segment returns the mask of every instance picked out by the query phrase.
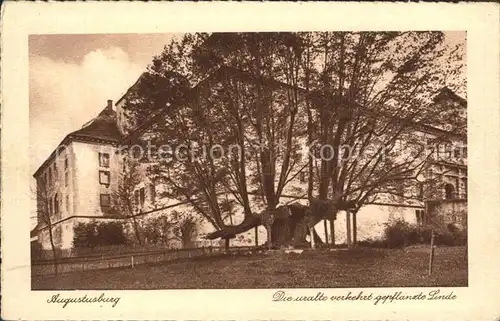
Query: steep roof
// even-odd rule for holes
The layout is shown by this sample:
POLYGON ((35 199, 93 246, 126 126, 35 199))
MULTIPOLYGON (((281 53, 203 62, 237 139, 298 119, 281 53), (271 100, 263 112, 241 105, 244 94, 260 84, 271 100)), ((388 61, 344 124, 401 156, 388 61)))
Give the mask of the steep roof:
POLYGON ((117 105, 129 95, 131 91, 133 91, 136 86, 146 77, 146 72, 143 72, 138 78, 133 85, 129 87, 125 93, 116 101, 115 105, 117 105))
POLYGON ((443 87, 439 92, 434 98, 435 103, 436 102, 450 100, 457 101, 461 106, 466 108, 467 106, 467 100, 462 97, 456 94, 454 91, 447 87, 443 87))
POLYGON ((122 138, 116 123, 116 113, 112 108, 112 101, 108 101, 108 105, 94 118, 90 121, 83 125, 81 129, 72 132, 63 139, 58 146, 37 170, 33 175, 35 177, 52 161, 56 154, 56 153, 60 146, 64 146, 73 141, 77 141, 91 143, 98 143, 117 144, 122 138))
POLYGON ((91 139, 104 140, 113 142, 117 142, 121 139, 121 135, 118 129, 116 122, 116 112, 108 106, 98 114, 98 116, 86 124, 80 129, 69 134, 68 136, 75 138, 91 139))

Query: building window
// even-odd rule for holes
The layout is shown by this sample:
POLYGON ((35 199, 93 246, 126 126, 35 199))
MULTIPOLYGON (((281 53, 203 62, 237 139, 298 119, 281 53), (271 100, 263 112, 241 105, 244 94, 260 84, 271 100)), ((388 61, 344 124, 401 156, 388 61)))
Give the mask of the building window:
POLYGON ((70 212, 69 211, 69 195, 66 195, 66 211, 70 212))
POLYGON ((452 155, 452 148, 451 144, 447 143, 443 143, 445 144, 439 144, 437 147, 437 153, 438 159, 443 160, 447 160, 451 159, 452 155))
POLYGON ((109 194, 100 194, 100 205, 102 208, 109 209, 111 207, 111 203, 110 196, 109 194))
POLYGON ((423 210, 417 210, 415 211, 416 215, 417 226, 421 227, 426 224, 425 219, 425 211, 423 210))
POLYGON ((435 148, 436 158, 438 160, 442 159, 441 158, 441 148, 442 150, 441 146, 442 146, 441 144, 437 144, 435 148))
POLYGON ((138 209, 139 206, 139 192, 140 191, 136 190, 134 192, 134 203, 138 209))
POLYGON ((54 199, 54 213, 57 214, 59 213, 59 203, 58 194, 55 194, 54 199))
POLYGON ((144 188, 140 188, 139 193, 140 203, 141 207, 144 205, 145 201, 145 190, 144 188))
POLYGON ((110 172, 108 171, 99 171, 99 181, 101 185, 104 185, 109 186, 110 182, 110 172))
POLYGON ((299 179, 301 183, 305 183, 306 182, 305 173, 306 172, 302 171, 299 173, 299 179))
POLYGON ((104 167, 108 168, 109 166, 109 161, 110 157, 108 153, 99 153, 99 165, 100 167, 104 167))
POLYGON ((52 167, 49 167, 48 175, 48 179, 49 185, 52 184, 52 167))
POLYGON ((54 166, 54 180, 56 181, 58 177, 58 171, 57 164, 55 161, 54 166))
POLYGON ((67 155, 64 160, 64 167, 66 171, 68 168, 68 160, 67 155))
POLYGON ((467 198, 468 190, 468 182, 467 178, 463 178, 462 181, 463 181, 464 191, 464 198, 467 198))
POLYGON ((64 176, 65 178, 65 186, 68 186, 69 177, 68 172, 65 172, 64 176))
POLYGON ((446 199, 450 199, 454 198, 454 192, 455 194, 454 187, 452 184, 447 184, 444 186, 445 192, 445 197, 446 199))
POLYGON ((450 160, 452 157, 452 145, 448 143, 447 144, 446 143, 444 147, 445 149, 445 159, 450 160))

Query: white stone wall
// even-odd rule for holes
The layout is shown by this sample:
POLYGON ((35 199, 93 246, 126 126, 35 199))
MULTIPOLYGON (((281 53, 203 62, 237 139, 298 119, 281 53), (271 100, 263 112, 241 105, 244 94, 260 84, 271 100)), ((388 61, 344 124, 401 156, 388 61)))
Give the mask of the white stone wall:
MULTIPOLYGON (((59 211, 51 216, 51 223, 54 224, 53 231, 55 246, 64 248, 71 246, 66 233, 71 222, 67 221, 58 223, 68 217, 75 215, 75 173, 73 165, 75 160, 74 150, 73 149, 74 145, 71 143, 66 146, 58 148, 56 155, 43 171, 40 172, 36 178, 37 182, 37 188, 42 189, 41 181, 48 176, 50 170, 52 179, 49 182, 47 178, 48 187, 47 188, 49 199, 52 200, 57 193, 59 202, 59 211), (57 171, 53 170, 57 166, 57 171), (67 168, 65 164, 67 161, 67 168)), ((51 249, 49 232, 46 227, 38 236, 38 240, 44 249, 51 249)), ((44 222, 40 217, 38 222, 44 222)))
MULTIPOLYGON (((45 175, 49 167, 53 168, 54 164, 57 164, 57 173, 49 187, 49 196, 52 197, 57 193, 60 199, 59 214, 53 216, 51 221, 54 225, 53 233, 56 246, 64 249, 71 248, 73 237, 73 227, 76 220, 72 218, 67 220, 63 219, 75 216, 100 216, 104 215, 100 205, 100 194, 111 194, 116 187, 121 165, 120 157, 115 153, 116 149, 110 145, 106 145, 77 142, 71 142, 54 159, 40 175, 45 175), (110 171, 110 183, 108 187, 99 183, 99 169, 110 171), (109 168, 99 167, 99 152, 110 154, 109 168), (66 169, 64 163, 67 157, 68 168, 66 169), (65 176, 67 170, 68 180, 66 185, 65 176)), ((48 230, 44 229, 38 237, 40 242, 45 249, 50 249, 50 242, 48 230)))
POLYGON ((73 165, 75 184, 74 182, 75 194, 75 210, 76 215, 85 216, 101 216, 105 214, 101 209, 100 202, 100 194, 111 194, 117 187, 121 169, 121 157, 116 153, 116 148, 109 145, 92 144, 77 142, 73 142, 73 149, 75 156, 75 161, 73 165), (105 170, 110 172, 110 183, 107 187, 99 182, 99 170, 105 170), (108 153, 110 157, 109 168, 99 167, 99 153, 108 153))
MULTIPOLYGON (((375 205, 365 205, 357 214, 357 241, 370 240, 379 240, 383 238, 386 224, 394 220, 401 219, 411 224, 416 224, 416 210, 421 208, 398 206, 375 205)), ((340 211, 337 215, 337 218, 334 223, 335 235, 335 244, 346 244, 346 215, 344 211, 340 211)), ((231 246, 246 246, 255 245, 255 230, 252 229, 231 240, 231 246)), ((214 227, 206 221, 200 225, 200 236, 203 236, 208 233, 215 231, 214 227)), ((267 234, 264 226, 258 227, 258 242, 261 245, 267 241, 267 234)), ((316 231, 323 241, 325 241, 325 236, 324 221, 320 221, 315 227, 316 231)), ((234 217, 235 225, 243 219, 242 212, 234 217)), ((331 232, 329 222, 327 222, 327 231, 330 239, 331 232)), ((307 204, 307 200, 298 200, 297 203, 307 204)), ((352 214, 351 217, 351 227, 353 226, 352 221, 352 214)), ((199 241, 203 241, 200 237, 199 241)))

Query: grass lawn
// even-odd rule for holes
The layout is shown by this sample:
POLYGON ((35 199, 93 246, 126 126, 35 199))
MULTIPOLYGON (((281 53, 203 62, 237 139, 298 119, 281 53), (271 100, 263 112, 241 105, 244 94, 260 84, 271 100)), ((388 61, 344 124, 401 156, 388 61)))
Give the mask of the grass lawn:
POLYGON ((331 251, 327 250, 305 251, 301 254, 278 252, 271 252, 246 256, 234 256, 202 258, 160 264, 136 266, 135 268, 120 268, 70 273, 58 276, 32 277, 32 289, 37 290, 72 289, 85 290, 141 289, 220 288, 290 288, 299 287, 303 288, 314 287, 334 288, 351 287, 389 287, 454 286, 467 286, 468 282, 467 260, 465 256, 466 247, 439 247, 436 251, 433 275, 428 277, 429 248, 411 248, 404 250, 393 250, 360 248, 348 251, 344 250, 331 251))

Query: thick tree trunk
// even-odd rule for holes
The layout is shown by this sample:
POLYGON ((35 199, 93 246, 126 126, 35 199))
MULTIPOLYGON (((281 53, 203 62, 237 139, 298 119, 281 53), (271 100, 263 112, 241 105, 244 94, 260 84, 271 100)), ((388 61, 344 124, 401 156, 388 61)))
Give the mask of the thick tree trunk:
POLYGON ((346 214, 346 241, 348 248, 350 248, 352 247, 351 228, 351 215, 350 210, 346 210, 345 212, 346 214))
POLYGON ((273 244, 272 239, 273 234, 272 233, 272 226, 267 224, 265 226, 267 234, 267 246, 269 250, 272 249, 273 244))
POLYGON ((251 229, 262 225, 261 218, 255 215, 245 217, 243 222, 237 225, 231 226, 227 226, 220 230, 211 233, 206 236, 206 238, 211 240, 220 238, 223 239, 229 238, 233 238, 237 235, 245 232, 251 229))
POLYGON ((237 235, 248 231, 262 225, 266 228, 268 238, 267 245, 270 248, 278 248, 286 246, 303 247, 310 247, 309 242, 305 239, 309 233, 309 225, 312 224, 313 239, 310 241, 314 241, 317 246, 322 246, 324 242, 313 227, 328 215, 323 211, 331 209, 329 207, 315 206, 310 214, 309 211, 310 207, 295 203, 283 207, 279 207, 271 214, 268 213, 260 216, 255 215, 247 216, 242 223, 234 226, 227 226, 222 229, 209 234, 205 237, 208 239, 215 239, 219 238, 226 239, 234 238, 237 235), (264 217, 264 215, 272 215, 272 217, 268 216, 264 217))
POLYGON ((355 211, 353 212, 352 213, 352 222, 353 240, 353 245, 356 245, 357 243, 357 212, 355 211))
POLYGON ((324 227, 325 239, 325 243, 327 246, 329 242, 328 241, 328 232, 327 221, 325 218, 324 223, 324 227))
POLYGON ((330 227, 331 245, 335 245, 335 231, 334 220, 332 219, 329 220, 330 224, 330 227))

